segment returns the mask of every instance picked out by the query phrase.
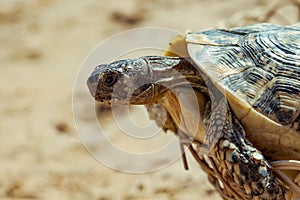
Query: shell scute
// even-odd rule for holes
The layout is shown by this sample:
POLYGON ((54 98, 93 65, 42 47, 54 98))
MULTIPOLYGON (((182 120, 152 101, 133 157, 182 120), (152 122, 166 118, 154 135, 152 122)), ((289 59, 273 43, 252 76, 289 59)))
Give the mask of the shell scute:
POLYGON ((294 122, 298 125, 300 109, 300 32, 299 26, 283 26, 267 24, 255 24, 246 27, 223 30, 215 30, 196 33, 187 36, 186 40, 189 52, 192 58, 198 65, 201 70, 221 89, 225 89, 225 93, 231 93, 235 99, 229 99, 229 101, 240 101, 246 104, 274 122, 292 127, 294 122))

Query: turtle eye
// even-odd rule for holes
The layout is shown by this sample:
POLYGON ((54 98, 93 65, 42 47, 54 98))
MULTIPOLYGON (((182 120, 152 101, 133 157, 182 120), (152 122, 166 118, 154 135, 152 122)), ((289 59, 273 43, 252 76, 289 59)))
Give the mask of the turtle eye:
POLYGON ((110 74, 106 76, 104 82, 107 87, 110 87, 114 85, 117 80, 117 76, 113 74, 110 74))

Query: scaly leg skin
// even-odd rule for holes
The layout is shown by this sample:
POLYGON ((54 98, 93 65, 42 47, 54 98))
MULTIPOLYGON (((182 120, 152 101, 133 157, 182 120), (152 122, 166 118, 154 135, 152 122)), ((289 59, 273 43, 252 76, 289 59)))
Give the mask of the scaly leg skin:
POLYGON ((236 199, 261 199, 266 200, 285 199, 285 189, 283 185, 279 183, 272 171, 270 164, 265 159, 260 151, 253 147, 253 146, 245 136, 245 132, 241 124, 236 118, 228 107, 225 119, 221 137, 211 151, 210 160, 214 169, 220 177, 216 177, 228 186, 230 186, 229 190, 233 191, 230 196, 236 199))

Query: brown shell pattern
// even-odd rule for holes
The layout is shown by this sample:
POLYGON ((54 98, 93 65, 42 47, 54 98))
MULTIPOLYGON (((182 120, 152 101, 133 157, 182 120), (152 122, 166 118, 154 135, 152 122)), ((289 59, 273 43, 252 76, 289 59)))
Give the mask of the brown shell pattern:
POLYGON ((296 25, 290 26, 282 26, 267 24, 255 24, 247 27, 224 30, 213 30, 202 32, 188 34, 186 39, 191 57, 208 76, 220 86, 230 93, 246 102, 258 112, 264 115, 275 122, 295 128, 296 130, 300 130, 300 43, 300 27, 296 25))

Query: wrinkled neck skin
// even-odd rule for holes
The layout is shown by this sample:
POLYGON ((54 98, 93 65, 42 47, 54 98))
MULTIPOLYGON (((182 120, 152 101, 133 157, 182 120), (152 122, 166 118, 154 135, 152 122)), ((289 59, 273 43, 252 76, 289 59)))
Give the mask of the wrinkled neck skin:
POLYGON ((193 66, 188 59, 175 57, 155 57, 142 57, 146 61, 149 68, 149 72, 151 77, 154 89, 153 97, 161 96, 165 92, 174 88, 178 86, 188 86, 196 89, 197 87, 201 91, 206 90, 206 87, 204 81, 200 75, 198 69, 193 66))
MULTIPOLYGON (((151 58, 146 57, 145 59, 148 64, 154 85, 154 91, 155 103, 161 104, 165 109, 174 122, 177 128, 174 131, 173 124, 166 124, 166 128, 176 133, 179 130, 199 141, 203 141, 205 136, 203 120, 204 112, 207 109, 206 105, 209 100, 207 89, 201 75, 199 74, 199 70, 193 66, 189 60, 182 58, 173 58, 169 57, 151 58)), ((157 119, 153 118, 157 121, 162 121, 165 119, 157 119)))

